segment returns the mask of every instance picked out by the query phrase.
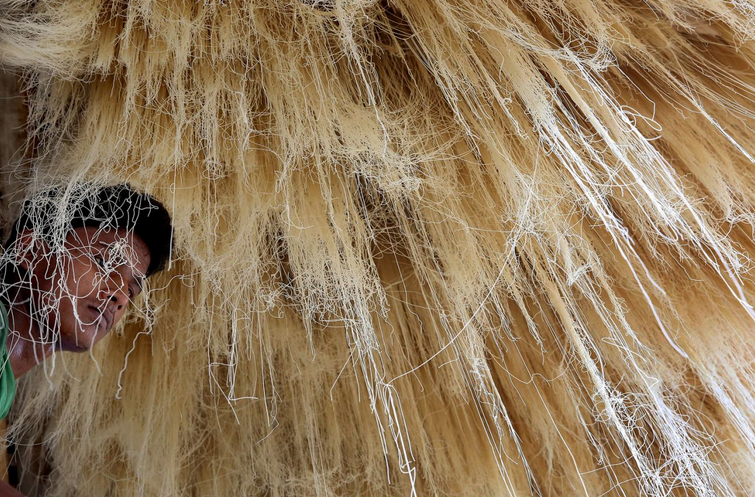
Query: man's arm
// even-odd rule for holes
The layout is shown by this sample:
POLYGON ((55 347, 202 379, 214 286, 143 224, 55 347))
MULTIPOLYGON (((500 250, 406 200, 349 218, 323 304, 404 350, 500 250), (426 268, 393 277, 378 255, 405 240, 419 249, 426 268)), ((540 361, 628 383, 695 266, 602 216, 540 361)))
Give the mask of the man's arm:
POLYGON ((20 492, 7 483, 0 481, 0 497, 24 497, 24 495, 20 492))

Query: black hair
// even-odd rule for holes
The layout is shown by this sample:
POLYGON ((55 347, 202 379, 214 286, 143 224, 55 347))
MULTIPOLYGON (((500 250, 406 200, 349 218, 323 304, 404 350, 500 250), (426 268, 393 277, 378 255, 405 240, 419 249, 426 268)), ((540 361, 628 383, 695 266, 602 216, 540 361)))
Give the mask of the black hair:
POLYGON ((150 262, 145 277, 163 270, 171 254, 173 229, 170 216, 164 206, 150 195, 136 191, 128 183, 104 187, 95 187, 91 184, 80 184, 66 189, 54 188, 34 195, 26 200, 5 244, 6 250, 13 246, 19 234, 27 229, 35 232, 48 241, 53 241, 54 233, 67 233, 75 228, 84 226, 121 228, 138 236, 144 241, 150 252, 150 262))

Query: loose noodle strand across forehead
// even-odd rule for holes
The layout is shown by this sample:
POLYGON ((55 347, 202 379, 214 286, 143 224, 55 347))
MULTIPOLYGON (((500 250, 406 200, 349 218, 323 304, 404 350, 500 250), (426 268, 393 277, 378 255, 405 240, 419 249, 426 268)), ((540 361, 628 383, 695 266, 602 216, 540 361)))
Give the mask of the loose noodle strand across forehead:
POLYGON ((12 249, 20 233, 27 229, 57 250, 61 249, 67 234, 75 228, 82 226, 93 226, 105 230, 123 228, 130 236, 137 235, 146 243, 152 256, 146 277, 164 268, 170 256, 172 239, 172 227, 169 215, 161 203, 146 194, 135 191, 128 185, 120 185, 101 187, 85 183, 39 191, 35 193, 26 200, 5 244, 7 249, 12 249))

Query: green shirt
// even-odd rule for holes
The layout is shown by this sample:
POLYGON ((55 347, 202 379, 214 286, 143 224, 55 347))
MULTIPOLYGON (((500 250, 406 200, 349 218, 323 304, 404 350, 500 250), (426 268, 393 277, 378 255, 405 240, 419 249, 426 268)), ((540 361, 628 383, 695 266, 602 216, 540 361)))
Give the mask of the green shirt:
POLYGON ((8 347, 7 343, 9 331, 9 324, 8 315, 4 304, 0 301, 0 400, 0 420, 5 418, 9 413, 16 391, 16 381, 11 366, 8 347))

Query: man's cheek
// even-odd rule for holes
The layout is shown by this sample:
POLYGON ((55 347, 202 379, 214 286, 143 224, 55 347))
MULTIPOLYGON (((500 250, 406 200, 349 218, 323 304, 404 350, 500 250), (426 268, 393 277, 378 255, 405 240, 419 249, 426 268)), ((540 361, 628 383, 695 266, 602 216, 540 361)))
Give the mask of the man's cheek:
MULTIPOLYGON (((66 282, 65 272, 60 267, 58 270, 51 275, 51 279, 40 285, 40 291, 38 294, 37 310, 39 314, 38 317, 44 326, 45 331, 45 335, 54 335, 61 332, 65 325, 66 317, 73 319, 74 307, 71 300, 76 298, 70 291, 66 282)), ((51 339, 51 336, 46 336, 45 340, 51 339)))
POLYGON ((98 273, 91 266, 75 268, 65 279, 68 293, 77 298, 88 298, 86 297, 96 298, 95 289, 98 285, 98 273))

